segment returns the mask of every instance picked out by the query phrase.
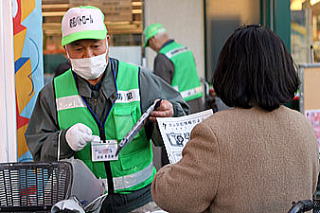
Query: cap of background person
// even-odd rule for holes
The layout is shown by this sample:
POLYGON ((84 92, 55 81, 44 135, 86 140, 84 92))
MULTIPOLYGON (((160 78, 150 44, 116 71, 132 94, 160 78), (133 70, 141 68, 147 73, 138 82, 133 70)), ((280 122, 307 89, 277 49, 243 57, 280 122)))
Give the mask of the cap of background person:
POLYGON ((166 32, 166 30, 163 26, 162 24, 156 23, 154 24, 152 24, 147 27, 144 31, 144 45, 145 47, 148 46, 148 42, 150 38, 151 38, 157 34, 161 32, 166 32))
POLYGON ((77 40, 84 39, 97 39, 101 40, 106 38, 107 32, 106 27, 104 23, 104 16, 102 12, 99 8, 91 6, 81 6, 79 7, 75 7, 68 10, 63 17, 62 22, 62 40, 61 42, 63 46, 77 40))

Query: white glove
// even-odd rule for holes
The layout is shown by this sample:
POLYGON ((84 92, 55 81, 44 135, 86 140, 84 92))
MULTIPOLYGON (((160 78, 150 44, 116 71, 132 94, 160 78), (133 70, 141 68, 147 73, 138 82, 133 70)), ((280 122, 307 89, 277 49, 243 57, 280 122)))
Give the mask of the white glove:
POLYGON ((80 151, 81 150, 85 147, 87 143, 92 141, 95 140, 96 142, 98 136, 96 136, 92 135, 92 130, 87 126, 81 123, 77 123, 68 129, 66 133, 66 140, 72 150, 76 151, 80 151))

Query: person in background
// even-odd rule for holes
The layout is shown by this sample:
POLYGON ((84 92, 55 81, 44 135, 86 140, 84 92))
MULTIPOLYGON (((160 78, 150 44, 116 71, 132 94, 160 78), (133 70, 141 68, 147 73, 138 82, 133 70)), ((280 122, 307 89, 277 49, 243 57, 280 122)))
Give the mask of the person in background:
POLYGON ((144 46, 149 47, 156 52, 157 52, 157 56, 154 60, 154 74, 159 76, 179 91, 184 99, 190 106, 191 113, 199 112, 204 110, 204 104, 202 99, 203 93, 199 77, 197 73, 196 65, 194 57, 192 52, 186 47, 176 42, 168 37, 167 31, 162 24, 156 23, 148 26, 144 31, 144 35, 145 41, 144 46))
MULTIPOLYGON (((169 38, 167 31, 162 24, 156 23, 148 26, 144 31, 144 46, 149 47, 157 53, 157 55, 154 60, 154 74, 159 76, 181 93, 182 97, 189 104, 191 113, 199 112, 204 110, 203 93, 200 80, 198 76, 194 57, 192 52, 186 47, 169 38)), ((162 147, 161 152, 161 162, 162 166, 169 164, 168 156, 165 147, 162 147)))
POLYGON ((214 75, 213 85, 216 93, 226 104, 232 108, 216 113, 195 127, 192 131, 190 140, 186 145, 182 153, 183 157, 178 163, 165 166, 158 171, 152 184, 152 195, 155 202, 163 209, 171 213, 183 212, 188 213, 210 212, 219 213, 246 213, 250 212, 269 213, 285 213, 290 209, 293 201, 312 199, 316 186, 319 169, 319 164, 317 143, 313 129, 307 119, 300 113, 282 105, 292 99, 299 85, 299 79, 292 59, 280 38, 271 31, 258 25, 247 25, 239 28, 228 38, 220 54, 217 66, 214 75))
MULTIPOLYGON (((108 195, 101 208, 101 212, 116 213, 133 212, 140 213, 159 209, 151 199, 151 183, 156 171, 153 165, 152 145, 149 140, 153 135, 156 117, 166 117, 186 115, 189 111, 188 106, 178 92, 160 78, 133 65, 109 57, 109 37, 104 21, 104 16, 100 9, 90 6, 72 7, 66 12, 62 20, 62 42, 71 65, 71 69, 56 77, 42 89, 39 95, 25 135, 27 143, 35 161, 57 161, 57 153, 60 153, 59 159, 74 157, 83 161, 98 178, 105 182, 108 195), (111 155, 99 157, 94 150, 99 148, 92 142, 109 141, 101 147, 114 153, 118 146, 118 142, 123 139, 140 117, 156 99, 162 99, 159 107, 151 113, 149 122, 136 136, 130 143, 121 150, 117 158, 111 155)), ((91 190, 89 185, 85 190, 91 190)))

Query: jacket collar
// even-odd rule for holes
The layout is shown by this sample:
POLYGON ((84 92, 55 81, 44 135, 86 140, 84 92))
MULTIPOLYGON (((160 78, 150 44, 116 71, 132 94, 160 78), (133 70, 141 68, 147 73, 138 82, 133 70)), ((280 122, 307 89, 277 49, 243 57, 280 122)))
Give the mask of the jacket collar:
POLYGON ((84 79, 73 72, 77 84, 79 95, 86 98, 92 98, 92 94, 94 90, 98 91, 101 90, 101 91, 107 99, 111 98, 112 102, 115 101, 116 97, 116 87, 114 78, 113 73, 111 67, 111 61, 109 57, 109 62, 104 73, 102 74, 104 75, 99 83, 94 86, 90 85, 89 82, 84 79))

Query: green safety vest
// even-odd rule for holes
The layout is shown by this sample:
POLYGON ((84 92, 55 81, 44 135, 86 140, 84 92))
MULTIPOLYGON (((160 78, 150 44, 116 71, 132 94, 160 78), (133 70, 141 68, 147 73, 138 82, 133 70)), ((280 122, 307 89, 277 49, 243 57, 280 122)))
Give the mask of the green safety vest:
POLYGON ((202 97, 203 95, 201 84, 199 78, 197 74, 196 66, 194 58, 192 52, 184 46, 173 41, 162 48, 159 52, 164 55, 172 61, 174 68, 174 73, 171 85, 179 91, 185 101, 190 101, 202 97))
MULTIPOLYGON (((121 151, 117 161, 110 161, 111 170, 113 181, 114 191, 118 193, 127 193, 144 187, 151 183, 156 171, 152 163, 153 158, 152 149, 152 145, 146 136, 144 128, 136 135, 133 141, 126 145, 121 151)), ((119 62, 116 82, 117 86, 117 98, 109 113, 104 125, 104 132, 107 140, 116 140, 119 142, 131 129, 141 116, 139 84, 139 70, 137 66, 119 62)), ((75 80, 71 70, 68 71, 54 79, 54 85, 56 98, 58 122, 60 129, 66 129, 77 123, 81 123, 86 125, 91 128, 93 135, 99 135, 99 127, 97 123, 84 102, 77 89, 75 80)), ((91 162, 91 142, 86 147, 78 152, 76 152, 74 157, 82 160, 97 177, 103 179, 107 185, 106 172, 104 162, 91 162)))

